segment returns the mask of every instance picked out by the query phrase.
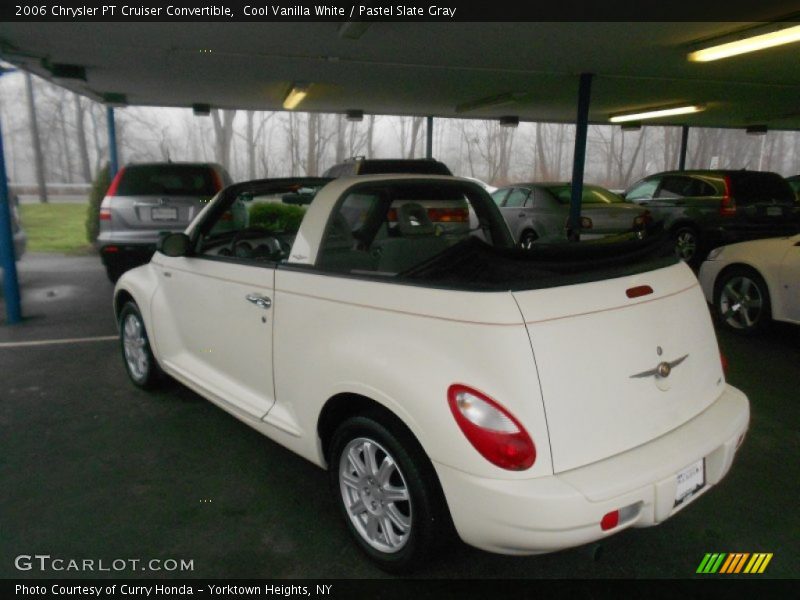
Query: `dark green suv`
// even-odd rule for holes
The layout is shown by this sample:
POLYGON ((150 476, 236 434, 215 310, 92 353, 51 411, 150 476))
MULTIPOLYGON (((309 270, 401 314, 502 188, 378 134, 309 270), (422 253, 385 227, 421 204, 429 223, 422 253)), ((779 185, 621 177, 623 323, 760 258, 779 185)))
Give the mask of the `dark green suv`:
POLYGON ((664 228, 673 235, 676 254, 685 261, 698 266, 712 248, 726 244, 753 239, 790 235, 800 231, 800 208, 793 190, 784 178, 775 173, 743 170, 697 170, 663 172, 649 176, 632 185, 624 194, 626 200, 648 207, 656 221, 663 220, 664 228))

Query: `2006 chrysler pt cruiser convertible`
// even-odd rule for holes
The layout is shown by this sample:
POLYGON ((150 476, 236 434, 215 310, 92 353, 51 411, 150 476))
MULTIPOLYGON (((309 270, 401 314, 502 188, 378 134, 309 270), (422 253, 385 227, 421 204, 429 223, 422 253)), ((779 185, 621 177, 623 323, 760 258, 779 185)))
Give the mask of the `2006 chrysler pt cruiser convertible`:
POLYGON ((502 216, 487 193, 472 182, 451 177, 386 175, 332 180, 315 178, 254 181, 230 186, 219 193, 183 233, 165 234, 151 263, 126 273, 117 284, 114 300, 126 368, 135 385, 151 387, 166 373, 274 440, 327 470, 346 524, 363 550, 387 570, 411 569, 453 526, 462 540, 480 548, 506 554, 544 553, 601 539, 623 529, 656 525, 685 507, 724 478, 749 425, 749 404, 743 393, 726 384, 718 346, 702 292, 691 270, 664 251, 658 237, 515 248, 502 216))

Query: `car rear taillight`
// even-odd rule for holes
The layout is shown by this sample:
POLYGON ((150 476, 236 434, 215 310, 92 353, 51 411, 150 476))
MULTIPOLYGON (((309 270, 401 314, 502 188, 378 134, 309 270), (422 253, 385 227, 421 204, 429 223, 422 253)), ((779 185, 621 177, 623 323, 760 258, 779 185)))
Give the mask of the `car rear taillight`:
POLYGON ((727 375, 729 365, 727 357, 720 350, 720 355, 721 365, 723 372, 724 375, 727 375))
POLYGON ((448 403, 455 419, 466 438, 479 453, 491 463, 503 469, 518 471, 528 469, 534 464, 536 456, 535 446, 528 433, 514 416, 496 402, 481 392, 462 384, 453 384, 448 389, 448 403))
POLYGON ((106 193, 106 197, 112 197, 116 195, 120 183, 125 171, 125 168, 123 168, 118 171, 116 175, 112 181, 106 193))
POLYGON ((725 175, 724 180, 725 191, 721 201, 719 212, 720 216, 728 217, 737 215, 737 209, 735 201, 731 195, 730 184, 730 178, 725 175))
POLYGON ((650 211, 645 211, 634 218, 633 223, 633 229, 645 229, 651 224, 653 220, 650 211))
POLYGON ((102 248, 102 252, 107 253, 115 253, 119 252, 119 248, 116 246, 106 246, 102 248))
POLYGON ((101 207, 99 213, 99 220, 104 221, 110 221, 112 218, 111 210, 109 208, 101 207))
POLYGON ((429 218, 433 222, 446 222, 465 223, 469 222, 469 213, 467 208, 430 208, 427 210, 429 218))

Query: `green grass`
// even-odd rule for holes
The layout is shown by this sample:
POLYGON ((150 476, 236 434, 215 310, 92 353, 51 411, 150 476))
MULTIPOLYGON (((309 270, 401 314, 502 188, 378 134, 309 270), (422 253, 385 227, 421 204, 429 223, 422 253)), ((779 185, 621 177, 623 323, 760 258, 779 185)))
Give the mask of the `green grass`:
POLYGON ((57 204, 20 204, 20 213, 22 225, 28 237, 27 251, 49 253, 84 254, 89 253, 92 249, 86 238, 85 220, 88 205, 84 203, 61 203, 57 204))

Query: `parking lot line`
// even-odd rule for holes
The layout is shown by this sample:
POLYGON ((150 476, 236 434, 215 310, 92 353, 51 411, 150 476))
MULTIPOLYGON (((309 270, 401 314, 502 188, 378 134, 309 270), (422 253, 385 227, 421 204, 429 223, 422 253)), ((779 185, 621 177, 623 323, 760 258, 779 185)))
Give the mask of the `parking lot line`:
POLYGON ((113 335, 115 336, 104 336, 75 338, 57 339, 17 342, 4 342, 0 343, 0 349, 5 348, 13 348, 31 346, 38 346, 58 344, 85 343, 118 340, 119 336, 113 335))

